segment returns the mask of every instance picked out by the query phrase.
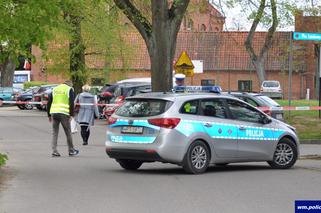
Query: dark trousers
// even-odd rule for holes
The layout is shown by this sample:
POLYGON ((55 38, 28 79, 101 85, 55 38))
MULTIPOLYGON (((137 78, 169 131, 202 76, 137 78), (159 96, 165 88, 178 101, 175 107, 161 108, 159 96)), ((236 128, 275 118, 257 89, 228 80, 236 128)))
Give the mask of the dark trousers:
POLYGON ((67 140, 68 150, 71 151, 74 149, 71 132, 70 121, 70 116, 64 114, 56 113, 54 114, 52 114, 52 120, 53 132, 52 145, 52 149, 55 153, 57 150, 57 144, 59 129, 59 124, 61 123, 63 127, 67 140))
POLYGON ((80 123, 81 127, 81 136, 83 140, 83 142, 88 142, 88 141, 90 134, 90 129, 89 125, 81 124, 80 123))

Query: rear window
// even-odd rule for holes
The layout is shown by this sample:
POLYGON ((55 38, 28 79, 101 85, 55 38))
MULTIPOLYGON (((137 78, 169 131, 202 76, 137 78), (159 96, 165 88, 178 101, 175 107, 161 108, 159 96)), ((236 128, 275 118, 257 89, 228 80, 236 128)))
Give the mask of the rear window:
POLYGON ((117 110, 115 114, 120 116, 129 117, 146 117, 159 115, 167 111, 172 104, 172 102, 164 100, 150 99, 129 99, 131 100, 126 100, 124 104, 118 109, 117 110))
POLYGON ((268 82, 263 82, 263 87, 279 87, 279 82, 275 81, 272 81, 268 82))
POLYGON ((266 96, 256 96, 256 98, 260 100, 265 106, 275 107, 279 107, 280 105, 272 99, 266 96))

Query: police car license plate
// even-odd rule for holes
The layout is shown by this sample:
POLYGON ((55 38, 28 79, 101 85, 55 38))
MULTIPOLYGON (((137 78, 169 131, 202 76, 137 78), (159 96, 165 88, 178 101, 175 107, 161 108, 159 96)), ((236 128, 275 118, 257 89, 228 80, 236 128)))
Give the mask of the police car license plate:
POLYGON ((124 133, 129 133, 138 134, 142 134, 143 132, 143 127, 129 126, 124 126, 123 128, 122 126, 121 132, 124 133))

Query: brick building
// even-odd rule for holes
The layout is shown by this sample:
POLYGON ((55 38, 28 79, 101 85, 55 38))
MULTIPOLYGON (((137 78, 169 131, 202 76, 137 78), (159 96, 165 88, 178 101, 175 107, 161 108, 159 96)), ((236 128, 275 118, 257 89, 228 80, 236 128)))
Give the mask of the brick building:
MULTIPOLYGON (((223 27, 225 19, 212 5, 207 4, 195 11, 189 11, 184 17, 178 37, 175 61, 183 50, 187 51, 192 60, 203 60, 204 72, 201 74, 196 74, 192 79, 187 77, 187 83, 197 85, 212 83, 219 85, 225 90, 244 90, 259 91, 259 85, 255 70, 243 45, 248 32, 224 32, 223 27)), ((86 56, 86 64, 92 75, 96 78, 108 78, 109 82, 113 82, 121 78, 145 77, 150 76, 150 63, 148 53, 144 41, 138 33, 135 31, 126 34, 126 40, 132 49, 131 54, 125 55, 125 60, 118 59, 111 62, 106 62, 104 57, 94 56, 86 56), (102 70, 106 69, 106 64, 109 64, 109 73, 105 75, 102 70)), ((308 87, 311 91, 311 97, 314 97, 317 85, 315 76, 317 76, 317 58, 315 54, 316 42, 294 42, 294 65, 292 93, 292 98, 303 98, 308 87)), ((273 47, 269 50, 266 60, 265 67, 267 74, 267 80, 279 80, 281 84, 286 98, 288 91, 289 53, 288 49, 291 37, 291 32, 277 32, 273 42, 273 47)), ((295 31, 306 32, 304 31, 320 32, 320 17, 308 17, 299 12, 295 18, 295 31)), ((44 80, 54 82, 60 82, 62 78, 47 74, 41 70, 44 66, 40 58, 41 52, 38 48, 33 48, 33 52, 38 59, 36 63, 32 65, 33 75, 33 80, 44 80)), ((258 50, 264 42, 266 32, 256 32, 253 43, 255 49, 258 50)), ((200 4, 205 2, 202 0, 193 0, 200 4)))

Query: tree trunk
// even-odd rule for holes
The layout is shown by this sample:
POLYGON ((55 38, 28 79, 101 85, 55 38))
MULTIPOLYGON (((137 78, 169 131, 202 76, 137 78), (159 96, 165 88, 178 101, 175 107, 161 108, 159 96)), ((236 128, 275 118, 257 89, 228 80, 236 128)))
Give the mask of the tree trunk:
POLYGON ((114 0, 115 3, 124 13, 133 24, 142 36, 146 44, 149 53, 151 64, 152 87, 152 91, 157 92, 171 91, 173 84, 172 80, 173 70, 173 61, 176 48, 176 41, 181 22, 190 0, 173 0, 170 6, 167 0, 151 0, 152 20, 152 25, 150 22, 135 6, 130 0, 114 0))
POLYGON ((82 39, 81 30, 81 17, 72 15, 70 15, 71 34, 71 38, 69 46, 70 56, 70 70, 71 78, 76 95, 77 94, 81 93, 82 89, 81 89, 84 84, 85 84, 87 79, 85 67, 85 47, 82 39))
POLYGON ((259 86, 261 86, 263 81, 266 79, 266 75, 265 66, 264 68, 265 63, 263 62, 265 62, 264 58, 260 58, 262 59, 260 60, 253 61, 254 66, 256 70, 259 81, 259 86))
POLYGON ((15 64, 13 60, 8 56, 7 59, 5 59, 3 64, 0 64, 1 78, 1 87, 12 87, 13 82, 13 78, 16 65, 15 64))
POLYGON ((175 28, 170 21, 166 20, 156 19, 158 20, 153 21, 153 29, 154 33, 152 38, 153 42, 152 48, 148 48, 151 61, 151 67, 152 91, 159 91, 163 92, 170 91, 173 86, 173 61, 176 48, 176 42, 177 34, 173 36, 173 28, 175 28))

